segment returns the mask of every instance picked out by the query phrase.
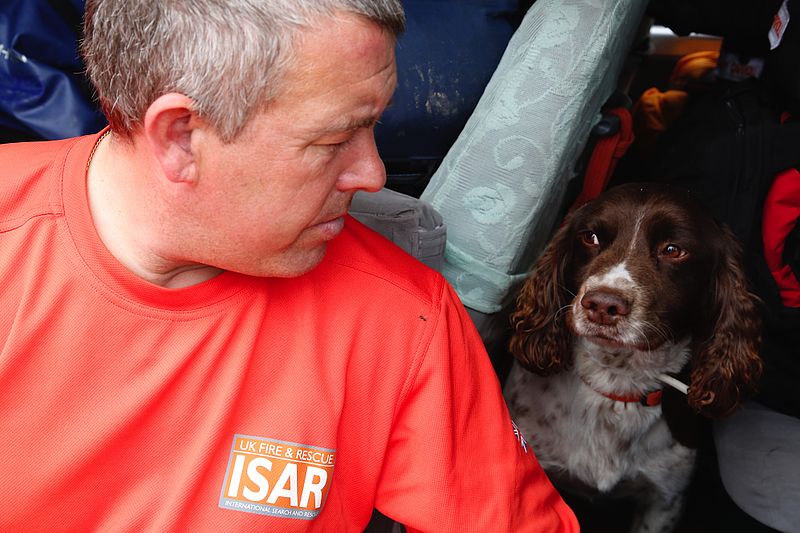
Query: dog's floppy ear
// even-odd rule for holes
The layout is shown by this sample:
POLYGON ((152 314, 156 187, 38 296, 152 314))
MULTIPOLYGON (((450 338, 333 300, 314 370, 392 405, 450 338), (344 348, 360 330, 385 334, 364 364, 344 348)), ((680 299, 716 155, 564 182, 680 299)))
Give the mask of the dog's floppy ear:
POLYGON ((565 322, 565 307, 568 303, 564 281, 566 263, 570 248, 568 223, 564 223, 560 228, 538 260, 524 284, 516 299, 516 310, 509 316, 514 330, 510 343, 510 351, 524 367, 540 375, 549 375, 563 370, 571 366, 571 334, 565 322))
POLYGON ((761 341, 761 323, 756 297, 747 290, 747 283, 740 264, 740 246, 728 228, 722 228, 722 244, 714 280, 715 287, 706 306, 706 317, 703 321, 713 325, 712 329, 701 335, 693 357, 688 399, 689 404, 696 410, 708 416, 718 417, 730 414, 755 388, 762 372, 762 363, 758 353, 761 341))

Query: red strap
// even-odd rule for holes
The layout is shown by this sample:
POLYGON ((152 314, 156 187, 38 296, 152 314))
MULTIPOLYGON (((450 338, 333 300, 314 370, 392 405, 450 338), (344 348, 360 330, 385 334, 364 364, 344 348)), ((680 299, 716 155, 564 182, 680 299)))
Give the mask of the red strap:
POLYGON ((796 308, 800 307, 800 283, 789 265, 784 264, 783 255, 786 238, 800 219, 800 172, 792 168, 778 174, 773 183, 765 200, 762 224, 762 236, 765 260, 778 287, 783 304, 788 307, 796 308))
POLYGON ((617 116, 620 121, 620 127, 614 134, 598 138, 585 173, 582 190, 573 204, 571 209, 575 209, 598 196, 606 187, 618 161, 626 152, 634 139, 631 113, 626 107, 619 107, 606 110, 605 113, 617 116))
POLYGON ((639 403, 645 406, 656 406, 660 404, 662 399, 663 391, 660 389, 643 394, 619 395, 598 391, 584 378, 581 378, 585 385, 594 391, 603 396, 612 400, 629 403, 639 403))
POLYGON ((638 395, 619 396, 609 393, 599 393, 612 400, 630 403, 640 403, 645 406, 655 406, 661 404, 662 394, 663 394, 662 390, 655 390, 657 391, 652 391, 646 394, 638 395))

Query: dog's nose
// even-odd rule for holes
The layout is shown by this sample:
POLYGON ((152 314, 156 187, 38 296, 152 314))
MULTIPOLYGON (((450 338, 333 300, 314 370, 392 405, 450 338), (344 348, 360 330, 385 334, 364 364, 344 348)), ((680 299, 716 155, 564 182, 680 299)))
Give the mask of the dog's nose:
POLYGON ((610 325, 614 324, 622 317, 627 316, 630 312, 630 302, 618 294, 605 290, 597 289, 587 291, 581 299, 581 306, 585 309, 587 317, 593 322, 603 325, 610 325))

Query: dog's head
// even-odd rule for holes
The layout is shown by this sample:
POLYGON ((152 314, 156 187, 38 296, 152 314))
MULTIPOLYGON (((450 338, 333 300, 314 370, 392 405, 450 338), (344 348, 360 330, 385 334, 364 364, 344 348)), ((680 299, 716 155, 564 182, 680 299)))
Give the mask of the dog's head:
POLYGON ((760 321, 754 297, 749 293, 739 261, 740 249, 733 235, 687 194, 658 184, 628 184, 611 190, 570 214, 534 267, 517 298, 517 309, 512 315, 514 332, 510 351, 529 369, 545 376, 571 366, 572 338, 577 334, 602 347, 648 352, 667 344, 691 338, 692 352, 688 402, 694 409, 712 416, 728 414, 754 387, 762 369, 758 351, 760 340, 760 321))

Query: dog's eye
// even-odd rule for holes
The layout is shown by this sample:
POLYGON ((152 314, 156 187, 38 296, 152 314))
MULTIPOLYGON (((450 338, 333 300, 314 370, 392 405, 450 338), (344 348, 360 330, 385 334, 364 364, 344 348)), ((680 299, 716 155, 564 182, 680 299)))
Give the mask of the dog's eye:
POLYGON ((662 246, 660 254, 665 257, 671 259, 680 259, 686 256, 687 252, 677 245, 673 243, 669 243, 662 246))
POLYGON ((579 239, 585 246, 594 248, 600 246, 600 242, 598 236, 592 231, 587 230, 579 233, 579 239))

